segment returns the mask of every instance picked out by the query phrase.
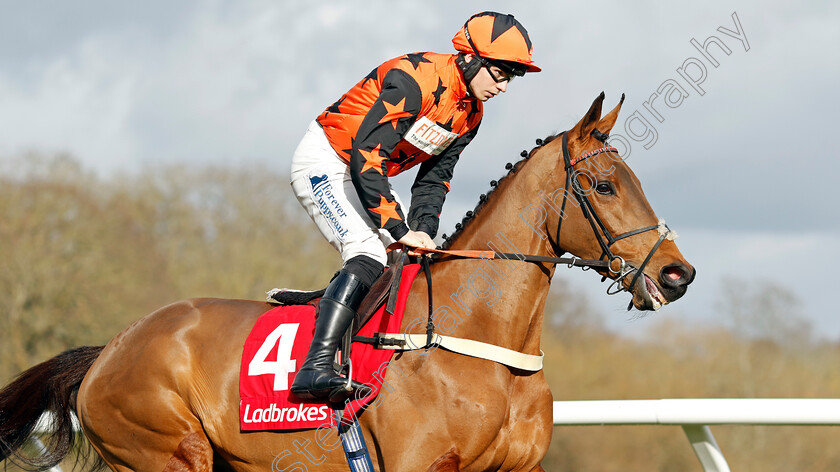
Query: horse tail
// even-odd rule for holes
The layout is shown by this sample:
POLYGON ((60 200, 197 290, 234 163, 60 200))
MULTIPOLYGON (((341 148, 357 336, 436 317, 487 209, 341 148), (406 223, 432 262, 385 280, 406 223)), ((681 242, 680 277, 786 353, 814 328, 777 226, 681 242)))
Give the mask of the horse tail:
POLYGON ((53 467, 66 457, 82 437, 75 426, 76 395, 85 375, 105 346, 83 346, 66 351, 21 373, 13 382, 0 391, 0 463, 8 458, 34 468, 43 469, 53 467), (50 434, 40 456, 24 455, 22 448, 36 431, 39 420, 46 413, 50 434))

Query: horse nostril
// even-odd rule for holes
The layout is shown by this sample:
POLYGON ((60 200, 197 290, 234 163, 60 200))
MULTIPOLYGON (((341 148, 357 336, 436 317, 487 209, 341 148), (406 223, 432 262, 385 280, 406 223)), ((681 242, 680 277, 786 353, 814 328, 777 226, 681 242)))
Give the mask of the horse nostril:
POLYGON ((663 285, 672 288, 678 288, 688 284, 688 272, 687 268, 680 264, 673 264, 663 268, 660 275, 660 280, 663 285))
POLYGON ((680 268, 676 267, 671 267, 664 269, 663 274, 672 280, 677 280, 683 277, 683 272, 680 268))

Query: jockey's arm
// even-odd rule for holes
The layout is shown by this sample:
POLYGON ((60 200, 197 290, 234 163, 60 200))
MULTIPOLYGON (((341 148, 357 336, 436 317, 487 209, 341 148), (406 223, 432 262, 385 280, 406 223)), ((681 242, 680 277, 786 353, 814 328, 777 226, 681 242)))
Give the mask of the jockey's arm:
POLYGON ((372 222, 378 227, 388 230, 393 238, 398 241, 410 232, 403 210, 396 201, 390 189, 387 175, 386 160, 415 121, 421 109, 422 97, 420 88, 416 81, 403 71, 394 68, 385 77, 380 95, 363 120, 359 128, 350 152, 350 174, 356 191, 372 222))
POLYGON ((437 235, 439 224, 439 219, 446 196, 450 188, 450 182, 453 176, 454 168, 462 151, 471 141, 477 133, 478 126, 469 132, 458 138, 440 155, 422 163, 412 188, 411 206, 408 215, 409 226, 415 230, 424 232, 433 238, 437 235))

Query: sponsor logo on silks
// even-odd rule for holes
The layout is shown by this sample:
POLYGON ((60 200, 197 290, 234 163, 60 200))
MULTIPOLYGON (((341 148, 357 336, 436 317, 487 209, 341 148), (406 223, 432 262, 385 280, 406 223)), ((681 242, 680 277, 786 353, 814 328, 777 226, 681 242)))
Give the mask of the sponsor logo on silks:
POLYGON ((339 219, 347 216, 346 212, 336 198, 333 192, 333 187, 326 174, 318 175, 311 175, 310 173, 309 178, 311 186, 313 200, 317 205, 323 217, 325 218, 339 240, 343 242, 349 230, 343 227, 339 219))
POLYGON ((329 419, 329 407, 325 405, 306 405, 302 403, 295 407, 278 408, 276 403, 272 403, 266 408, 256 408, 251 413, 249 404, 246 404, 242 419, 246 423, 271 423, 286 422, 309 421, 323 421, 329 419))
POLYGON ((458 134, 446 130, 433 122, 425 116, 417 120, 405 135, 404 139, 425 153, 432 155, 437 155, 444 151, 458 136, 458 134))
POLYGON ((309 177, 312 188, 314 188, 323 182, 327 181, 327 175, 323 174, 325 175, 315 176, 310 175, 310 177, 309 177))

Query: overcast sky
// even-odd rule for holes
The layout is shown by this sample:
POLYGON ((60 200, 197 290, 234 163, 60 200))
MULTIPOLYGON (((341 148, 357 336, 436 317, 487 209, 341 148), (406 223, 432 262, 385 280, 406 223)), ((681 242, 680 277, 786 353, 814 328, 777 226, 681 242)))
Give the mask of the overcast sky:
MULTIPOLYGON (((793 291, 803 303, 803 313, 822 335, 840 340, 840 321, 835 294, 840 242, 836 190, 840 167, 832 138, 838 127, 840 68, 840 6, 839 2, 725 1, 686 2, 622 1, 554 2, 443 1, 409 2, 168 1, 120 2, 101 0, 0 2, 0 160, 27 150, 70 152, 89 167, 106 175, 166 163, 240 163, 287 171, 295 145, 311 120, 375 66, 391 57, 414 51, 452 52, 450 39, 472 13, 490 9, 514 14, 529 30, 541 72, 512 82, 507 93, 488 102, 480 134, 463 154, 443 216, 442 232, 448 232, 510 161, 540 137, 572 127, 602 90, 606 92, 605 108, 612 108, 623 92, 628 95, 614 132, 629 137, 628 162, 638 175, 655 210, 681 235, 677 243, 699 274, 683 300, 662 310, 656 317, 722 322, 713 304, 725 277, 774 282, 793 291), (677 82, 687 95, 678 106, 654 105, 658 118, 643 105, 661 86, 677 82), (714 34, 731 53, 712 45, 707 59, 690 42, 703 43, 714 34), (630 139, 629 132, 644 134, 644 117, 656 138, 630 139), (694 87, 678 70, 692 77, 706 76, 694 87)), ((595 275, 560 273, 608 315, 612 326, 630 332, 644 328, 646 320, 628 321, 626 294, 607 298, 595 275)))

